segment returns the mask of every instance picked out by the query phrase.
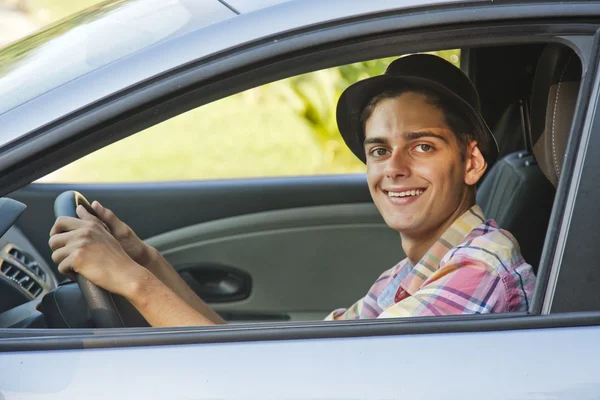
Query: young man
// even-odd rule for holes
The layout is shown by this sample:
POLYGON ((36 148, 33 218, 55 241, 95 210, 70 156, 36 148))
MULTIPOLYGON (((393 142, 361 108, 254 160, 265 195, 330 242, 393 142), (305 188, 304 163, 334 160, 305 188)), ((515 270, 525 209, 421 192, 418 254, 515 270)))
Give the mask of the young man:
MULTIPOLYGON (((528 311, 535 280, 531 266, 524 261, 514 238, 491 221, 486 221, 481 210, 475 203, 475 186, 497 155, 497 145, 479 112, 479 98, 469 79, 457 68, 440 58, 429 55, 411 55, 392 62, 385 74, 356 83, 344 92, 338 104, 338 125, 346 144, 367 166, 367 182, 375 204, 389 226, 399 232, 407 258, 381 275, 364 298, 349 308, 333 311, 326 319, 345 319, 528 311)), ((197 297, 162 256, 139 239, 132 230, 108 210, 95 201, 92 205, 102 223, 79 206, 77 212, 81 219, 59 218, 49 234, 54 259, 62 273, 80 273, 97 285, 127 298, 153 326, 209 325, 225 322, 197 297)))

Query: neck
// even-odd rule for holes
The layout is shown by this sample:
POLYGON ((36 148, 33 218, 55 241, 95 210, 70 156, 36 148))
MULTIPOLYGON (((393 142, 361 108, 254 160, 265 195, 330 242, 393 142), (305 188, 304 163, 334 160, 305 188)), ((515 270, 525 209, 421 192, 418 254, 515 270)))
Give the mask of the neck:
POLYGON ((411 233, 409 234, 400 232, 403 250, 410 261, 412 265, 416 265, 434 244, 454 222, 457 219, 470 209, 475 203, 475 198, 473 197, 460 203, 460 206, 441 224, 435 228, 426 232, 411 233))

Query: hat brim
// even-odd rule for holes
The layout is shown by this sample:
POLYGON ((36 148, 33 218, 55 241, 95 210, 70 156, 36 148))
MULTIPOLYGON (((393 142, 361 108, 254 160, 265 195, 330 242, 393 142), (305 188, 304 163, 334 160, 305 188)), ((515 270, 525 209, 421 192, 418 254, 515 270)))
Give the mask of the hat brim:
POLYGON ((424 78, 383 74, 360 81, 347 88, 342 94, 338 102, 336 113, 338 127, 344 141, 349 148, 362 162, 366 164, 366 157, 364 149, 364 135, 361 120, 362 112, 372 98, 386 91, 400 89, 403 84, 409 86, 409 90, 414 87, 430 89, 441 96, 451 101, 453 105, 457 107, 467 115, 479 133, 489 136, 489 145, 480 149, 489 166, 496 160, 499 151, 496 139, 480 114, 468 103, 459 96, 445 87, 433 81, 424 78))

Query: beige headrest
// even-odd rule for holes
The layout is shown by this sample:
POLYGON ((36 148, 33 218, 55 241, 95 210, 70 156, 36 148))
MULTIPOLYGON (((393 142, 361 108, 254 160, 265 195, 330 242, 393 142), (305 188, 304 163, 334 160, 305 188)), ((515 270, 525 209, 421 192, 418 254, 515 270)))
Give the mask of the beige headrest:
POLYGON ((563 45, 551 44, 546 47, 542 53, 535 73, 531 105, 531 141, 533 145, 533 153, 543 173, 555 187, 558 182, 570 132, 578 96, 582 72, 580 60, 573 50, 563 45))

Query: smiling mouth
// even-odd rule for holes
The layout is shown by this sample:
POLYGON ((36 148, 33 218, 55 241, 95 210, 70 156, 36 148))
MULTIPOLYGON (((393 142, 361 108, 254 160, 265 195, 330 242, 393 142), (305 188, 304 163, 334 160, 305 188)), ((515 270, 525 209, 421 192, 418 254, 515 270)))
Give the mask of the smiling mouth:
POLYGON ((426 189, 411 189, 413 190, 408 190, 399 192, 393 191, 388 191, 384 190, 385 193, 388 197, 397 198, 416 197, 421 195, 426 189))

